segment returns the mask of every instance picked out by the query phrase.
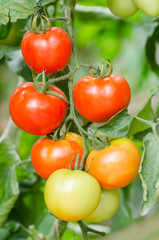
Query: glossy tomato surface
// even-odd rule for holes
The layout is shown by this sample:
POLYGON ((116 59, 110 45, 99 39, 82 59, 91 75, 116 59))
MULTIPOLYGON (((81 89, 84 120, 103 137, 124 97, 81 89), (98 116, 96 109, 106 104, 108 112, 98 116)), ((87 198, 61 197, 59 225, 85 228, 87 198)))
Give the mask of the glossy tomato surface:
POLYGON ((29 67, 34 69, 35 72, 40 73, 44 70, 46 74, 54 73, 54 72, 62 70, 68 63, 71 57, 72 51, 72 44, 71 40, 69 36, 63 29, 56 27, 52 27, 51 29, 44 33, 40 33, 27 32, 24 36, 21 45, 21 49, 24 59, 29 67))
MULTIPOLYGON (((77 158, 78 153, 79 155, 79 164, 80 164, 83 154, 84 151, 83 146, 80 145, 76 140, 69 138, 57 141, 54 141, 47 137, 45 137, 36 141, 32 148, 31 154, 31 158, 33 166, 38 175, 45 179, 49 179, 47 178, 55 171, 59 169, 69 169, 70 164, 72 159, 73 159, 71 166, 72 170, 74 166, 77 158)), ((73 133, 68 133, 67 135, 71 137, 71 135, 76 136, 76 138, 81 138, 81 136, 77 134, 73 133)))
POLYGON ((128 82, 124 78, 120 76, 115 74, 111 74, 110 76, 103 79, 96 78, 89 75, 78 80, 74 87, 73 93, 74 101, 75 106, 79 113, 86 119, 92 122, 98 122, 100 123, 105 122, 122 109, 127 107, 129 103, 131 94, 130 88, 128 82))
POLYGON ((126 186, 135 179, 138 174, 141 158, 140 153, 138 149, 134 143, 130 140, 126 138, 121 138, 111 142, 111 145, 99 151, 95 150, 92 151, 89 155, 86 162, 86 168, 89 169, 89 174, 90 174, 97 179, 100 184, 102 188, 110 189, 121 188, 126 186))
MULTIPOLYGON (((134 1, 135 0, 107 0, 108 7, 113 14, 119 17, 126 18, 124 17, 129 17, 135 14, 138 10, 138 8, 134 1)), ((142 0, 144 1, 146 0, 142 0)))
POLYGON ((96 222, 100 222, 105 221, 113 216, 117 211, 119 207, 120 203, 120 193, 118 189, 102 189, 101 192, 101 196, 100 201, 97 207, 89 216, 85 218, 86 221, 94 223, 96 222))
POLYGON ((71 171, 66 169, 62 169, 54 172, 49 178, 46 183, 44 193, 44 197, 46 205, 50 212, 57 217, 65 221, 78 221, 84 218, 93 212, 96 208, 99 202, 101 193, 101 189, 99 184, 96 179, 87 173, 77 170, 71 171))
MULTIPOLYGON (((68 106, 67 102, 60 98, 49 94, 43 94, 36 91, 33 86, 33 82, 26 82, 17 87, 11 96, 9 105, 10 113, 12 119, 16 126, 28 133, 36 135, 45 135, 50 133, 54 130, 61 124, 64 119, 66 115, 68 106)), ((64 96, 65 96, 63 92, 57 87, 52 85, 50 88, 50 90, 54 91, 64 96)))

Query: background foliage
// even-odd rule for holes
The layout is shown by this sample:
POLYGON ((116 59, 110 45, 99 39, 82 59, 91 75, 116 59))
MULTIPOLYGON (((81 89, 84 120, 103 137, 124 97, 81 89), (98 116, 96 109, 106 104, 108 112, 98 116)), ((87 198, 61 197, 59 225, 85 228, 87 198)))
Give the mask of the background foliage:
MULTIPOLYGON (((126 78, 130 85, 132 90, 132 99, 128 111, 124 110, 119 113, 112 119, 97 129, 96 134, 99 137, 119 137, 127 135, 135 141, 143 155, 143 164, 141 172, 141 177, 144 188, 142 188, 139 177, 128 186, 121 190, 122 199, 120 207, 115 216, 102 224, 107 232, 112 231, 118 231, 128 226, 139 222, 145 218, 149 218, 158 212, 158 204, 154 205, 158 197, 159 189, 158 185, 159 173, 159 139, 157 133, 154 129, 154 121, 158 116, 159 110, 157 94, 158 94, 159 60, 159 18, 150 18, 140 11, 132 17, 125 19, 118 18, 111 14, 106 5, 106 0, 96 0, 92 1, 78 0, 75 15, 75 36, 79 58, 81 62, 88 64, 94 56, 96 65, 100 65, 103 56, 110 59, 113 64, 114 72, 121 75, 126 78), (133 118, 136 113, 138 118, 133 118)), ((8 105, 11 94, 18 84, 24 81, 32 81, 31 74, 22 57, 20 49, 20 43, 23 35, 27 30, 25 19, 35 11, 37 0, 14 0, 10 1, 0 0, 0 99, 0 121, 0 199, 0 240, 21 240, 42 239, 43 233, 48 239, 56 239, 56 222, 53 216, 49 214, 44 203, 43 192, 45 181, 38 177, 34 171, 30 162, 30 155, 31 147, 38 137, 25 133, 13 126, 9 118, 9 114, 8 105)), ((59 16, 62 8, 62 2, 54 0, 42 0, 50 17, 59 16)), ((76 224, 69 223, 66 231, 61 240, 73 239, 75 234, 75 240, 81 239, 80 232, 76 224)), ((75 75, 75 81, 89 73, 87 69, 82 69, 75 75)), ((56 24, 61 27, 61 22, 56 24)), ((95 124, 91 127, 97 127, 95 124)), ((91 239, 96 236, 90 236, 91 239)))

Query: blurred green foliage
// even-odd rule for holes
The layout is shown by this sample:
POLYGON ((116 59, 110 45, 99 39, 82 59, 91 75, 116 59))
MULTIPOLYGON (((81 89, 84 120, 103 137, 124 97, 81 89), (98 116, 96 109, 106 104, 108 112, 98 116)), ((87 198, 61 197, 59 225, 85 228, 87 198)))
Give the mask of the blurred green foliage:
MULTIPOLYGON (((146 91, 158 85, 158 77, 151 69, 146 58, 146 54, 144 50, 146 45, 146 41, 150 34, 153 26, 158 23, 153 23, 154 19, 147 16, 140 11, 132 17, 127 19, 121 19, 113 16, 107 8, 106 4, 106 0, 96 0, 92 1, 78 0, 77 3, 74 27, 75 27, 75 38, 80 62, 88 63, 94 58, 94 64, 100 66, 103 57, 110 59, 113 64, 114 72, 125 77, 130 84, 132 91, 132 95, 146 91)), ((1 171, 5 171, 5 179, 1 179, 1 192, 6 187, 8 191, 5 197, 1 195, 8 203, 7 213, 9 215, 6 223, 2 212, 0 215, 0 221, 5 222, 0 231, 0 240, 23 240, 40 239, 38 233, 47 235, 51 239, 56 239, 55 223, 53 226, 55 218, 49 214, 44 203, 43 196, 43 190, 45 182, 36 175, 30 162, 30 153, 32 145, 39 138, 23 132, 13 127, 10 133, 11 140, 1 143, 0 157, 1 171), (10 166, 10 161, 15 160, 17 167, 10 166), (36 227, 27 228, 32 224, 36 227), (8 163, 4 167, 4 161, 8 163), (7 150, 5 149, 9 149, 9 155, 7 150), (14 184, 12 187, 12 180, 14 184), (13 209, 15 201, 16 203, 13 209)), ((19 75, 23 77, 24 81, 31 81, 31 71, 26 65, 21 55, 20 48, 20 42, 23 34, 27 29, 24 20, 19 20, 15 23, 9 23, 6 25, 0 25, 0 57, 2 57, 0 63, 0 100, 1 104, 0 109, 0 133, 3 133, 9 117, 9 112, 8 108, 10 95, 17 85, 19 79, 19 75), (10 40, 6 38, 10 36, 10 40)), ((140 206, 142 199, 142 189, 140 181, 138 177, 134 182, 127 187, 121 190, 122 199, 120 208, 114 217, 102 224, 111 226, 112 231, 116 231, 134 223, 140 216, 140 206)), ((75 229, 68 227, 61 240, 82 239, 80 233, 75 229)), ((44 1, 44 5, 50 4, 54 5, 48 11, 52 16, 56 10, 56 16, 59 16, 62 7, 60 2, 52 1, 44 1)), ((75 75, 75 81, 89 73, 87 69, 83 68, 75 75)), ((149 38, 147 48, 150 52, 152 47, 157 48, 157 43, 151 42, 152 38, 149 38)), ((148 109, 146 118, 152 120, 152 111, 148 101, 147 105, 148 109)), ((32 8, 28 5, 27 17, 32 12, 32 8)), ((142 152, 142 143, 138 139, 137 143, 140 147, 142 152)), ((0 206, 0 210, 3 211, 3 202, 0 206)), ((6 14, 5 22, 9 20, 6 14)), ((143 130, 148 129, 143 124, 143 130)), ((19 9, 14 6, 16 11, 19 9)), ((17 19, 13 14, 15 21, 17 19)))

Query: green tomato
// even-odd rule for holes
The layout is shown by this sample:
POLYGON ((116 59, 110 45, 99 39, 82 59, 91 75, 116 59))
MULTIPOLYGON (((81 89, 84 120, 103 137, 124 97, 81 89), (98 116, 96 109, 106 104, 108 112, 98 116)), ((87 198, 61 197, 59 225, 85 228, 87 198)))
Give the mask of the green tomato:
POLYGON ((119 17, 120 17, 124 18, 129 17, 133 15, 138 11, 138 7, 136 5, 133 0, 107 0, 107 3, 108 7, 113 14, 119 17))
POLYGON ((154 17, 159 16, 159 0, 134 0, 134 1, 139 8, 145 13, 149 16, 154 17))
POLYGON ((110 218, 115 214, 119 207, 120 203, 120 193, 118 189, 102 189, 100 202, 95 210, 95 211, 85 218, 86 221, 91 222, 101 222, 106 220, 110 218))
POLYGON ((73 170, 73 171, 66 169, 61 169, 54 172, 48 179, 45 186, 44 195, 45 202, 47 207, 52 214, 61 219, 65 221, 78 221, 83 219, 87 216, 91 214, 97 207, 100 200, 101 193, 101 189, 99 184, 96 179, 87 173, 79 170, 73 170))

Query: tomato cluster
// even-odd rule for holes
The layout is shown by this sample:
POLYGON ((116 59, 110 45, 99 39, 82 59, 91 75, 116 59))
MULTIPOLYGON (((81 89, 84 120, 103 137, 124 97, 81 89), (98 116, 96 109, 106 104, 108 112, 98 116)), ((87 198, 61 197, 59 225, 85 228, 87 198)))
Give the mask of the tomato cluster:
MULTIPOLYGON (((119 189, 129 184, 137 176, 140 163, 140 154, 135 144, 130 140, 126 138, 117 139, 110 142, 110 145, 99 151, 95 149, 84 160, 84 149, 88 149, 81 136, 75 133, 69 132, 62 139, 58 140, 53 138, 51 133, 57 129, 65 119, 67 113, 68 107, 64 93, 58 88, 53 85, 49 86, 49 93, 38 90, 36 83, 26 82, 19 86, 13 93, 10 99, 10 114, 15 124, 21 129, 31 134, 40 135, 47 135, 36 141, 32 148, 31 155, 32 164, 38 175, 47 180, 44 192, 44 197, 46 205, 51 213, 62 220, 69 221, 79 221, 82 219, 92 222, 98 222, 103 221, 113 216, 119 207, 120 201, 120 194, 119 189)), ((105 122, 129 104, 131 93, 129 85, 123 77, 112 73, 108 77, 96 77, 89 75, 77 81, 72 92, 75 107, 83 117, 92 122, 105 122)), ((28 32, 24 37, 22 41, 21 47, 24 58, 29 67, 33 69, 35 72, 40 73, 44 70, 46 74, 54 73, 64 68, 70 59, 72 50, 72 44, 69 36, 63 29, 57 28, 52 28, 46 32, 39 34, 28 32)), ((45 83, 38 83, 42 88, 45 83)))
POLYGON ((159 1, 157 0, 120 0, 107 0, 107 3, 110 10, 113 14, 119 17, 129 17, 133 15, 140 9, 149 16, 152 17, 154 17, 159 16, 159 1))

